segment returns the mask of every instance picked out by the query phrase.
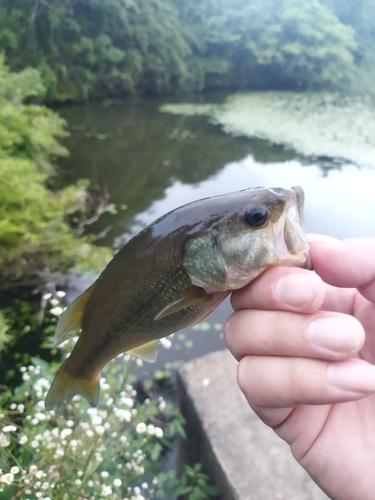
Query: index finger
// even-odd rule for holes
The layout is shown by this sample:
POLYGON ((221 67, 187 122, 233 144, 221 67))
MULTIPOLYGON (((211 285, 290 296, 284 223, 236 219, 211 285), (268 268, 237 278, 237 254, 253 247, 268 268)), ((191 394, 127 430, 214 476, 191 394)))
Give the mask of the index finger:
POLYGON ((313 272, 298 268, 281 266, 269 268, 247 286, 239 290, 233 292, 231 298, 232 306, 235 311, 243 309, 278 310, 284 310, 294 312, 313 313, 317 311, 323 303, 325 294, 325 285, 317 274, 313 272))
POLYGON ((321 235, 309 235, 308 238, 310 246, 310 257, 313 263, 316 273, 327 283, 336 287, 345 288, 357 288, 360 293, 367 299, 375 304, 375 239, 371 238, 357 238, 341 240, 321 235))

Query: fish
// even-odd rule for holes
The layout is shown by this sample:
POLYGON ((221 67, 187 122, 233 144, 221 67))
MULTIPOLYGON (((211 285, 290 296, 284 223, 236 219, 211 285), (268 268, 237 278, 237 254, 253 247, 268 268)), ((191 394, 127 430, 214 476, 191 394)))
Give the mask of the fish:
POLYGON ((58 322, 55 334, 55 347, 82 330, 70 355, 59 368, 45 400, 45 409, 51 410, 69 402, 75 394, 80 394, 93 406, 98 405, 101 372, 107 363, 118 355, 125 352, 151 362, 155 361, 158 339, 195 324, 207 316, 234 290, 244 287, 270 266, 285 265, 311 269, 304 223, 304 192, 300 186, 289 188, 249 188, 241 191, 198 200, 172 210, 142 230, 125 244, 109 263, 95 282, 66 309, 58 322))

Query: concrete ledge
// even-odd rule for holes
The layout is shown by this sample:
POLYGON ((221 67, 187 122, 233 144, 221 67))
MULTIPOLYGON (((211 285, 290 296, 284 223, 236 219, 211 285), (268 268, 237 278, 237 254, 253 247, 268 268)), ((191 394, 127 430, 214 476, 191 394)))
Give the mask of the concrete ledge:
POLYGON ((251 410, 236 383, 236 362, 228 351, 219 351, 188 362, 179 370, 178 379, 181 410, 187 421, 187 442, 184 447, 185 460, 197 460, 203 463, 205 468, 211 475, 221 493, 220 500, 327 500, 328 498, 316 485, 304 470, 293 458, 288 445, 277 437, 271 429, 265 426, 251 410))

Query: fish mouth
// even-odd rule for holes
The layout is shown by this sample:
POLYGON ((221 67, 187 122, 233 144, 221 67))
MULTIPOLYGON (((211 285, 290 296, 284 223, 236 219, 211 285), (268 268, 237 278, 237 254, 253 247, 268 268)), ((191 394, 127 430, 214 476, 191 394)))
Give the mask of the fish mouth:
POLYGON ((305 224, 304 219, 304 201, 305 197, 303 189, 299 186, 294 186, 289 192, 289 196, 286 202, 284 211, 278 222, 274 225, 273 229, 276 246, 276 251, 280 261, 288 261, 292 264, 311 270, 313 269, 310 257, 308 252, 309 248, 306 238, 305 224))

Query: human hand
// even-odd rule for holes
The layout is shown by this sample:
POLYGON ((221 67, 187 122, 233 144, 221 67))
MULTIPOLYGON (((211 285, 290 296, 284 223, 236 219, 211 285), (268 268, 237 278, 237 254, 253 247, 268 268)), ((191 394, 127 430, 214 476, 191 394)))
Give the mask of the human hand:
POLYGON ((315 269, 314 273, 302 269, 287 267, 270 268, 248 286, 232 293, 232 304, 235 312, 229 317, 225 331, 225 342, 238 362, 238 383, 250 405, 260 418, 288 443, 295 458, 303 466, 318 485, 334 500, 371 500, 375 495, 375 239, 351 239, 343 241, 317 235, 310 237, 310 256, 315 269))

